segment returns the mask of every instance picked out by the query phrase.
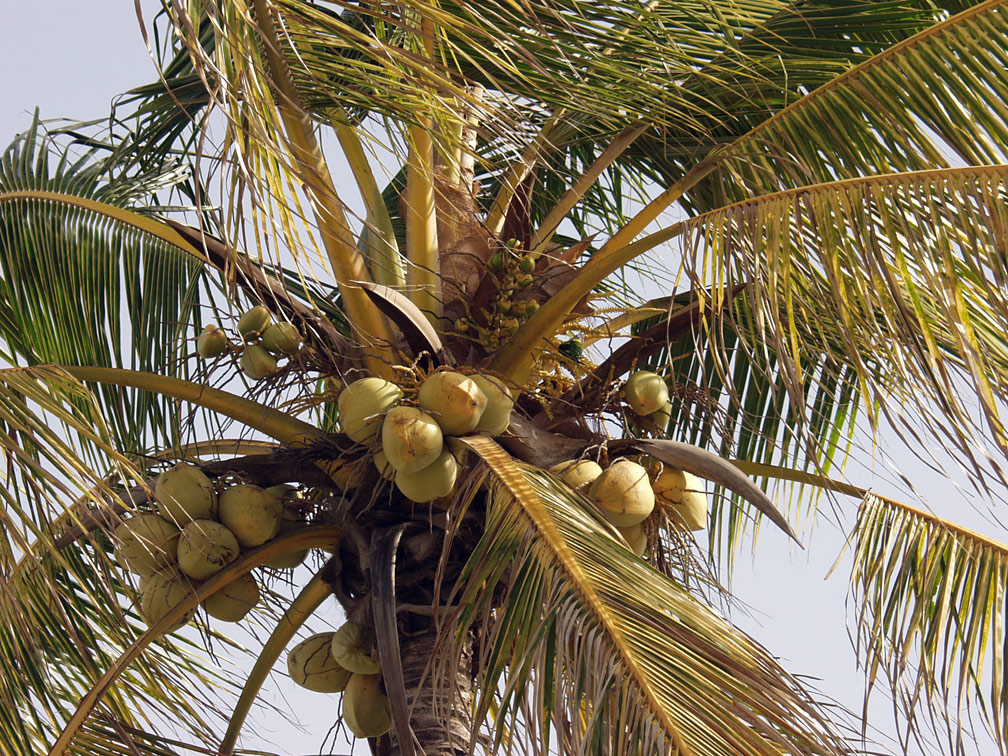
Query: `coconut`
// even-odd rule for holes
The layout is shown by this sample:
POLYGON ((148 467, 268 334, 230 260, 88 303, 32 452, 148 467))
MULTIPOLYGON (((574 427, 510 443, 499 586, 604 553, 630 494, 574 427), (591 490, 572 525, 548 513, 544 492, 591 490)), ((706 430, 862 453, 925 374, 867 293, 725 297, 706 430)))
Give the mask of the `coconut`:
MULTIPOLYGON (((141 612, 148 625, 152 626, 162 619, 167 613, 181 602, 194 596, 195 584, 182 574, 173 570, 165 570, 154 574, 145 583, 140 599, 141 612)), ((164 631, 171 632, 182 627, 194 616, 196 607, 194 607, 175 623, 164 631)))
POLYGON ((475 374, 470 377, 487 398, 487 404, 474 430, 485 432, 492 436, 500 435, 507 429, 514 404, 514 400, 510 390, 502 381, 492 376, 475 374))
POLYGON ((382 416, 392 408, 403 396, 401 389, 393 383, 382 378, 374 377, 367 377, 348 384, 339 395, 337 402, 340 423, 343 430, 350 439, 359 444, 370 444, 378 434, 382 426, 382 416))
POLYGON ((671 420, 672 410, 672 406, 671 401, 666 401, 663 406, 648 416, 654 423, 657 427, 663 431, 667 429, 671 420))
POLYGON ((220 620, 230 622, 237 622, 244 618, 255 606, 259 602, 260 592, 257 582, 251 575, 246 573, 232 581, 204 600, 202 604, 208 615, 220 620))
POLYGON ((395 469, 392 467, 382 449, 380 449, 373 454, 373 462, 381 477, 386 480, 393 480, 395 476, 395 469))
POLYGON ((199 468, 181 461, 170 469, 160 474, 156 480, 154 489, 157 510, 161 516, 181 527, 194 519, 212 519, 217 513, 217 496, 212 482, 199 468))
MULTIPOLYGON (((302 497, 301 492, 291 486, 286 488, 290 490, 280 491, 281 495, 280 500, 284 505, 281 517, 281 521, 276 537, 304 528, 308 525, 301 507, 302 497)), ((280 555, 264 563, 264 566, 276 569, 291 569, 301 564, 305 559, 308 553, 307 549, 280 555)), ((270 487, 265 490, 276 495, 276 490, 281 487, 270 487)))
POLYGON ((629 377, 625 384, 624 390, 626 401, 635 413, 642 416, 648 415, 662 408, 669 399, 668 389, 662 377, 650 371, 637 371, 629 377))
POLYGON ((606 517, 611 523, 619 527, 628 527, 642 522, 654 509, 655 497, 646 470, 641 465, 626 459, 619 459, 602 472, 590 488, 590 494, 598 503, 606 517))
POLYGON ((179 567, 188 576, 198 580, 205 580, 218 572, 225 566, 238 557, 240 551, 238 542, 230 530, 220 523, 206 519, 192 521, 184 527, 179 538, 177 551, 179 567))
POLYGON ((636 525, 625 528, 616 528, 620 533, 629 546, 631 551, 639 557, 642 557, 647 547, 647 535, 643 527, 643 522, 636 525))
POLYGON ((354 673, 367 674, 380 674, 381 668, 375 644, 375 634, 371 628, 366 628, 352 622, 348 622, 343 625, 333 634, 331 650, 334 659, 344 668, 354 673))
POLYGON ((240 366, 244 374, 251 379, 258 381, 273 375, 277 370, 277 361, 266 349, 261 346, 253 344, 245 346, 240 359, 240 366))
POLYGON ((340 666, 331 655, 331 640, 334 633, 320 633, 307 638, 289 651, 287 658, 288 671, 293 681, 300 686, 312 691, 326 693, 334 693, 344 690, 351 675, 349 671, 340 666))
POLYGON ((200 356, 205 359, 211 359, 219 356, 225 352, 229 342, 226 333, 215 324, 210 324, 203 329, 197 339, 197 351, 200 356))
POLYGON ((219 507, 219 521, 233 533, 241 547, 249 548, 261 545, 273 537, 279 529, 283 508, 279 499, 258 486, 250 484, 237 484, 226 489, 220 494, 219 507))
POLYGON ((416 472, 409 473, 398 470, 395 475, 395 483, 400 492, 409 499, 417 503, 426 503, 450 494, 457 479, 458 465, 453 455, 445 448, 435 461, 430 465, 416 472))
POLYGON ((695 476, 690 473, 665 467, 653 483, 654 494, 672 511, 674 518, 687 528, 695 531, 707 528, 708 510, 708 499, 702 482, 695 476))
POLYGON ((433 463, 440 456, 443 446, 443 435, 440 427, 430 415, 423 411, 414 407, 401 406, 394 408, 388 412, 382 425, 382 448, 390 464, 399 472, 416 472, 433 463))
POLYGON ((574 489, 584 490, 589 486, 601 475, 603 471, 600 465, 591 459, 582 459, 558 464, 551 468, 552 472, 559 474, 561 479, 574 489))
POLYGON ((469 433, 476 427, 487 404, 488 400, 475 381, 459 372, 443 371, 430 375, 422 384, 418 393, 418 402, 421 408, 433 416, 438 423, 444 435, 459 436, 469 433))
POLYGON ((114 531, 115 544, 114 556, 116 560, 132 572, 142 576, 150 574, 174 562, 179 533, 179 527, 154 513, 145 513, 134 516, 121 524, 114 531))
POLYGON ((286 355, 293 355, 299 351, 302 341, 301 336, 296 326, 288 320, 268 325, 262 335, 262 346, 272 353, 286 355))
POLYGON ((342 702, 342 716, 350 731, 358 738, 380 737, 391 729, 391 714, 387 696, 382 691, 381 674, 365 675, 356 673, 351 675, 344 692, 342 702))
POLYGON ((257 305, 243 313, 238 322, 237 329, 242 338, 249 341, 259 338, 262 333, 269 325, 271 321, 271 315, 268 309, 262 305, 257 305))

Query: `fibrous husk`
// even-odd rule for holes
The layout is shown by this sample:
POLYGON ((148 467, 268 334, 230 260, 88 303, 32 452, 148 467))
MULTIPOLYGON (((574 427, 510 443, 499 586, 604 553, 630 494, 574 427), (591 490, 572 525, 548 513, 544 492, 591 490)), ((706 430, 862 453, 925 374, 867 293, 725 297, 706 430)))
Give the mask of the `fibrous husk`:
POLYGON ((295 325, 289 321, 282 321, 269 325, 262 334, 262 346, 271 353, 285 355, 293 355, 299 351, 302 341, 301 335, 295 325))
POLYGON ((232 532, 240 545, 244 548, 259 546, 275 536, 279 528, 282 515, 283 507, 279 499, 260 487, 252 484, 237 484, 226 489, 221 493, 219 501, 219 521, 232 532))
POLYGON ((238 557, 240 550, 238 542, 230 530, 218 522, 207 519, 199 519, 188 524, 182 529, 178 542, 177 552, 179 567, 189 577, 199 580, 206 580, 238 557))
POLYGON ((617 527, 627 527, 641 523, 654 509, 655 497, 645 468, 631 460, 619 459, 604 470, 589 489, 590 494, 597 502, 608 520, 617 527))
POLYGON ((314 692, 334 693, 344 690, 352 673, 338 665, 331 652, 332 632, 315 634, 298 644, 288 652, 287 667, 291 678, 298 685, 314 692))
POLYGON ((558 474, 562 480, 574 489, 585 490, 602 474, 603 470, 597 462, 589 459, 580 459, 561 463, 552 467, 551 471, 558 474))
POLYGON ((248 340, 252 340, 259 337, 262 333, 269 325, 271 321, 271 314, 265 306, 261 305, 256 305, 243 313, 238 322, 237 329, 242 338, 248 340))
POLYGON ((382 426, 383 417, 403 396, 402 390, 392 382, 378 377, 367 377, 348 384, 339 395, 337 402, 339 421, 344 433, 353 441, 360 444, 370 444, 378 434, 382 426))
POLYGON ((680 524, 693 531, 703 530, 707 527, 708 511, 708 500, 703 483, 696 476, 681 470, 665 467, 653 483, 653 489, 656 495, 668 508, 680 524))
POLYGON ((159 514, 165 519, 181 527, 195 519, 211 519, 216 516, 217 506, 217 495, 212 481, 198 468, 183 461, 158 476, 155 483, 156 506, 159 514))
MULTIPOLYGON (((140 598, 141 613, 149 626, 153 626, 179 603, 194 595, 196 584, 180 572, 168 568, 150 576, 145 583, 140 598)), ((170 632, 181 628, 195 615, 195 606, 165 631, 170 632)))
POLYGON ((434 462, 442 452, 443 438, 441 428, 429 414, 415 407, 401 406, 394 408, 388 412, 382 425, 382 448, 390 464, 399 472, 416 472, 434 462))
POLYGON ((443 434, 449 436, 460 436, 471 432, 476 427, 487 404, 487 398, 475 381, 463 374, 451 371, 441 371, 428 376, 419 389, 418 400, 419 406, 432 416, 440 426, 443 434))
POLYGON ((487 398, 487 404, 474 430, 485 432, 492 436, 497 436, 505 432, 510 422, 510 418, 514 405, 514 400, 510 389, 501 381, 495 377, 481 374, 475 374, 470 377, 487 398))
POLYGON ((412 473, 397 471, 395 475, 395 483, 397 487, 404 496, 417 503, 426 503, 450 494, 456 482, 458 470, 458 466, 454 457, 448 449, 444 449, 434 462, 421 470, 412 473))
POLYGON ((215 324, 210 324, 203 329, 197 339, 197 353, 204 359, 211 359, 219 356, 225 352, 228 346, 229 341, 225 332, 215 324))
POLYGON ((669 399, 668 388, 661 376, 653 372, 644 370, 633 373, 627 380, 624 389, 626 401, 634 412, 638 415, 645 416, 660 410, 669 399))
POLYGON ((344 692, 342 704, 342 716, 349 729, 358 738, 380 737, 391 729, 391 714, 387 696, 382 692, 381 674, 365 675, 356 673, 351 675, 344 692))
POLYGON ((381 672, 381 668, 375 642, 375 635, 372 629, 353 622, 347 622, 334 633, 332 638, 331 651, 334 659, 344 668, 354 673, 367 674, 377 674, 381 672))
POLYGON ((243 373, 252 380, 261 380, 274 374, 277 370, 277 361, 263 346, 252 344, 245 347, 241 355, 240 364, 243 373))
POLYGON ((145 513, 136 515, 119 525, 114 531, 115 545, 114 554, 115 560, 134 573, 143 576, 147 576, 174 562, 180 530, 176 525, 153 513, 145 513))
POLYGON ((237 622, 244 618, 257 604, 260 597, 260 590, 256 581, 251 574, 246 573, 232 581, 216 592, 205 599, 202 604, 208 615, 220 620, 230 622, 237 622))

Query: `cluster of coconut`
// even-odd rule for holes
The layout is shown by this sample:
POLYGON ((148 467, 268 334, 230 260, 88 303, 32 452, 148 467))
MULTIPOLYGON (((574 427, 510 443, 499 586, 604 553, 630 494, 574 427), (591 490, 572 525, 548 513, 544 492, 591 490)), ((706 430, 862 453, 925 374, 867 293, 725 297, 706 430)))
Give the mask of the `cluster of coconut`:
MULTIPOLYGON (((273 322, 271 312, 264 305, 257 305, 242 314, 237 324, 237 331, 243 346, 240 359, 240 367, 247 377, 257 381, 274 374, 278 368, 278 359, 296 354, 301 348, 302 338, 296 326, 288 321, 273 322)), ((197 338, 197 352, 204 359, 216 359, 232 346, 225 331, 214 323, 205 327, 197 338)))
POLYGON ((532 255, 519 255, 519 241, 512 239, 488 259, 488 269, 496 280, 496 298, 491 309, 482 313, 483 317, 478 319, 468 315, 457 320, 455 324, 456 331, 461 334, 470 334, 489 351, 496 349, 502 341, 515 333, 522 323, 538 311, 539 305, 527 288, 533 283, 533 273, 536 262, 532 255))
POLYGON ((391 717, 388 699, 383 691, 381 669, 377 654, 373 630, 348 621, 335 632, 319 633, 301 642, 289 651, 287 659, 288 672, 295 683, 311 691, 326 693, 342 693, 342 717, 353 734, 359 738, 379 737, 391 729, 391 717))
POLYGON ((657 500, 682 527, 699 531, 706 527, 708 502, 702 483, 693 475, 684 471, 665 467, 652 479, 647 468, 631 459, 620 458, 604 469, 596 461, 584 459, 562 463, 551 469, 568 485, 584 493, 595 501, 606 519, 615 526, 635 554, 642 556, 647 548, 647 537, 643 524, 654 509, 657 500))
MULTIPOLYGON (((154 488, 156 512, 136 514, 114 530, 116 561, 139 577, 140 610, 149 625, 153 625, 204 581, 238 558, 242 551, 258 547, 293 525, 284 503, 288 493, 277 488, 270 490, 249 484, 230 485, 218 494, 212 481, 194 465, 180 463, 158 476, 154 488)), ((260 588, 252 575, 244 574, 204 600, 203 606, 208 615, 224 621, 238 622, 259 602, 260 588)), ((294 567, 303 560, 306 552, 281 556, 267 565, 276 568, 294 567)), ((187 623, 196 609, 169 629, 177 629, 187 623)))
POLYGON ((650 371, 639 370, 630 375, 624 385, 624 397, 631 410, 640 417, 649 419, 659 428, 664 430, 668 425, 671 418, 671 403, 667 386, 662 376, 650 371))
POLYGON ((491 376, 476 374, 468 376, 452 371, 434 372, 423 381, 417 395, 417 406, 400 404, 404 394, 396 384, 381 378, 370 377, 351 382, 339 395, 337 405, 342 429, 351 440, 370 447, 380 437, 380 448, 375 449, 373 459, 380 474, 387 480, 392 480, 403 495, 417 503, 426 503, 450 494, 456 482, 458 462, 452 451, 451 438, 482 432, 496 437, 507 429, 514 402, 510 390, 499 380, 491 376))

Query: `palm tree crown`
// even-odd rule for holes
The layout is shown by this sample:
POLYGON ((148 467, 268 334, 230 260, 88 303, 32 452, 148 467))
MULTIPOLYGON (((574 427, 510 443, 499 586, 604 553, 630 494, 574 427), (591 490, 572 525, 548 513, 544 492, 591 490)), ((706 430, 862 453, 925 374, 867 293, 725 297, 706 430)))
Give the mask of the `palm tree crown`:
POLYGON ((754 0, 739 4, 549 0, 386 4, 262 0, 169 3, 155 21, 158 80, 120 97, 108 126, 45 131, 38 120, 5 151, 0 169, 0 435, 8 466, 1 502, 0 740, 15 754, 232 754, 264 681, 282 660, 294 682, 332 700, 331 717, 381 754, 531 753, 825 755, 867 750, 854 717, 835 711, 725 617, 731 562, 744 538, 766 520, 797 541, 794 524, 826 495, 861 503, 852 539, 857 648, 870 685, 886 680, 908 742, 931 729, 964 752, 975 708, 1005 752, 1004 646, 1008 547, 840 477, 857 424, 944 446, 982 497, 997 498, 1008 440, 1001 416, 1008 387, 1006 230, 1008 13, 1002 0, 973 4, 754 0), (265 625, 241 674, 224 671, 204 650, 241 649, 225 622, 265 625), (334 632, 309 633, 309 617, 334 597, 348 620, 334 632))

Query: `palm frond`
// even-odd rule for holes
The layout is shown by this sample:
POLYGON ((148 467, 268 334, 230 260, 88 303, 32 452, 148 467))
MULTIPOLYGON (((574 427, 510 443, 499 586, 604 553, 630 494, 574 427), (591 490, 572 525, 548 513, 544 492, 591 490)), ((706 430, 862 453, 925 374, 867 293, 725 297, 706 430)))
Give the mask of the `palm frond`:
POLYGON ((722 754, 843 753, 846 748, 808 695, 763 650, 672 581, 651 569, 620 545, 610 527, 550 475, 515 463, 489 439, 466 439, 490 467, 493 482, 486 534, 469 561, 461 604, 467 608, 456 628, 477 622, 484 638, 479 662, 477 720, 495 710, 493 753, 513 753, 545 742, 554 727, 561 752, 722 754), (482 610, 497 585, 502 607, 491 615, 482 610))
POLYGON ((868 694, 881 679, 890 690, 909 739, 920 729, 929 728, 947 740, 948 753, 963 753, 972 729, 972 710, 977 707, 1003 754, 1008 748, 1008 706, 1005 691, 1008 658, 1005 654, 1006 620, 1005 586, 1008 581, 1008 547, 917 509, 871 494, 863 498, 854 534, 855 551, 850 584, 857 607, 857 651, 866 671, 868 694))

